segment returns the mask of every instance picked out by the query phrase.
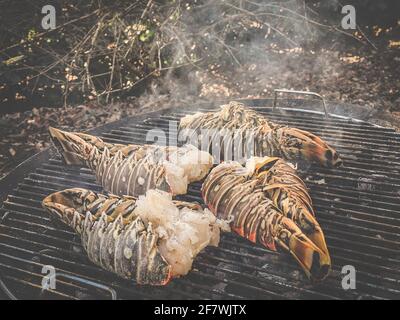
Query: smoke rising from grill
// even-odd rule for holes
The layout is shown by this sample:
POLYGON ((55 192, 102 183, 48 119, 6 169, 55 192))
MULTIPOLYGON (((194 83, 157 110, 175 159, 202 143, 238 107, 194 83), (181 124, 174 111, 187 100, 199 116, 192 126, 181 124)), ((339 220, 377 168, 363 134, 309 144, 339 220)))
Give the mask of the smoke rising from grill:
POLYGON ((338 56, 323 47, 335 48, 335 39, 346 31, 338 29, 341 21, 340 8, 337 1, 327 1, 323 4, 315 4, 297 0, 276 3, 272 1, 213 1, 207 0, 187 3, 178 11, 171 10, 171 18, 160 27, 160 42, 165 44, 161 49, 158 63, 162 72, 162 77, 152 83, 146 95, 140 98, 144 105, 162 102, 188 104, 203 100, 232 99, 271 96, 274 88, 291 88, 301 90, 321 91, 314 79, 329 72, 334 79, 340 71, 340 62, 338 56), (322 18, 321 12, 329 12, 331 17, 329 22, 322 18), (307 58, 298 59, 307 50, 307 58))

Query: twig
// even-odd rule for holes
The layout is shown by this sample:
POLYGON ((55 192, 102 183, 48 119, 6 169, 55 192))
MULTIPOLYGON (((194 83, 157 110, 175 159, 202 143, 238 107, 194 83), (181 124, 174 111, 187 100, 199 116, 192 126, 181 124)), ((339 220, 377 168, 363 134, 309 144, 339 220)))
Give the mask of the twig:
POLYGON ((257 21, 258 22, 264 25, 269 27, 272 30, 276 32, 293 45, 295 46, 299 46, 300 45, 283 33, 283 32, 276 28, 271 26, 270 24, 265 22, 258 19, 257 14, 247 10, 241 8, 229 3, 226 3, 226 5, 244 13, 248 14, 247 15, 255 17, 257 21))
MULTIPOLYGON (((109 85, 109 89, 111 92, 113 80, 115 67, 116 55, 118 50, 120 38, 122 33, 121 30, 119 30, 117 39, 116 44, 114 48, 113 55, 111 72, 110 76, 109 85)), ((109 92, 106 97, 106 103, 110 102, 109 101, 110 92, 109 92)))
POLYGON ((91 77, 89 66, 90 66, 91 55, 92 49, 94 46, 97 40, 98 35, 100 31, 103 26, 103 22, 107 14, 106 14, 104 15, 103 15, 98 23, 98 25, 93 35, 91 43, 91 49, 89 49, 87 57, 85 67, 86 71, 87 83, 89 89, 90 87, 95 94, 97 98, 98 95, 95 86, 91 77))
POLYGON ((225 42, 216 36, 213 37, 217 40, 217 41, 223 45, 223 46, 228 52, 231 56, 234 61, 241 67, 242 67, 242 65, 233 53, 231 49, 231 47, 226 44, 225 43, 225 42))
MULTIPOLYGON (((100 12, 100 9, 98 9, 88 14, 71 20, 63 24, 58 26, 55 28, 35 35, 35 38, 39 38, 44 36, 61 28, 63 28, 69 25, 77 22, 87 18, 100 12)), ((0 50, 0 53, 2 53, 10 49, 17 47, 21 45, 21 43, 17 43, 15 44, 10 46, 6 48, 0 50)))
MULTIPOLYGON (((143 19, 152 5, 153 1, 154 0, 149 0, 143 12, 142 13, 138 22, 139 26, 141 24, 143 19)), ((124 59, 126 59, 131 50, 132 50, 134 42, 135 42, 136 38, 137 37, 133 37, 130 44, 129 48, 126 52, 124 56, 124 59)))

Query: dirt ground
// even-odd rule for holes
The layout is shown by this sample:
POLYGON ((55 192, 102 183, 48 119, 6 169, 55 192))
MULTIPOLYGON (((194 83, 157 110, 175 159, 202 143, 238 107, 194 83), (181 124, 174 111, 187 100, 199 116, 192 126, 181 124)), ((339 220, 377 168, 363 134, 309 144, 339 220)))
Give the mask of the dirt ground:
POLYGON ((221 69, 216 66, 210 66, 208 70, 201 70, 193 73, 195 88, 184 97, 172 93, 160 94, 155 90, 150 90, 143 96, 106 106, 102 106, 95 103, 64 108, 38 108, 22 113, 7 114, 0 117, 0 177, 6 174, 19 163, 31 155, 49 146, 49 140, 47 129, 49 125, 83 131, 90 128, 140 113, 158 109, 178 102, 183 104, 200 100, 271 97, 274 88, 280 88, 315 91, 321 94, 327 99, 373 107, 375 118, 382 119, 380 123, 400 129, 400 40, 399 36, 400 21, 398 25, 386 30, 375 30, 371 32, 375 48, 371 45, 339 45, 334 43, 318 50, 302 50, 298 48, 287 50, 270 50, 269 55, 273 64, 267 61, 263 64, 245 63, 237 66, 233 69, 221 69))

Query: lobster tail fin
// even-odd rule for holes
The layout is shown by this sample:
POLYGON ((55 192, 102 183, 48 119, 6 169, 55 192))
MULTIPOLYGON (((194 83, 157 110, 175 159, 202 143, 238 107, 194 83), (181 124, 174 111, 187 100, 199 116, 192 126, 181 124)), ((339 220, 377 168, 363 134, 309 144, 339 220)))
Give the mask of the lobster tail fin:
POLYGON ((336 150, 331 147, 327 143, 317 136, 309 132, 295 128, 282 127, 278 129, 279 144, 282 151, 288 159, 298 158, 302 158, 307 160, 316 162, 323 166, 330 167, 338 167, 342 166, 343 162, 336 150))
POLYGON ((79 233, 81 233, 80 225, 84 217, 84 201, 95 200, 95 194, 91 191, 83 189, 77 188, 73 188, 53 193, 44 198, 42 202, 42 207, 52 214, 54 218, 55 217, 59 219, 64 223, 69 226, 73 228, 79 233))
POLYGON ((282 247, 288 251, 297 261, 301 266, 308 277, 315 281, 320 281, 327 277, 331 268, 331 259, 329 254, 321 249, 302 232, 294 222, 284 217, 281 222, 281 228, 275 239, 280 247, 282 247))
POLYGON ((89 157, 91 151, 94 146, 90 144, 84 140, 76 134, 64 131, 51 127, 49 127, 50 136, 54 144, 63 158, 66 164, 71 165, 85 165, 89 157))

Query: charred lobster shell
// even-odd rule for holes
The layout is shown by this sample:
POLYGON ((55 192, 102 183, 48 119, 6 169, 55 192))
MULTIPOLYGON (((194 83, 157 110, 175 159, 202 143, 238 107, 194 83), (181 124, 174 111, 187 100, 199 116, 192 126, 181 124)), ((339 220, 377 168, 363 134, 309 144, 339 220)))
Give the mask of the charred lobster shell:
POLYGON ((322 231, 314 216, 311 200, 304 184, 296 174, 294 169, 284 161, 278 158, 263 157, 250 159, 244 168, 239 162, 226 162, 219 165, 212 170, 202 185, 202 192, 203 198, 208 207, 218 218, 230 221, 232 230, 253 242, 259 243, 274 251, 279 248, 291 253, 311 279, 322 280, 329 273, 331 262, 329 254, 322 231))
POLYGON ((240 103, 231 101, 229 104, 221 106, 221 110, 216 112, 200 113, 183 117, 180 122, 180 137, 186 137, 187 141, 196 146, 210 152, 216 145, 219 149, 221 160, 238 160, 242 154, 245 161, 251 156, 275 156, 290 160, 302 159, 315 162, 328 167, 340 166, 342 162, 337 152, 319 137, 306 131, 276 124, 240 103), (232 157, 234 147, 240 151, 239 156, 232 157))
POLYGON ((97 180, 105 190, 117 195, 125 195, 138 196, 144 194, 147 190, 158 189, 175 194, 185 194, 189 183, 200 180, 208 173, 214 163, 211 155, 190 145, 179 147, 169 147, 150 145, 141 146, 137 145, 126 145, 105 143, 100 138, 86 134, 65 132, 54 128, 50 128, 50 136, 67 164, 76 165, 86 165, 94 172, 97 180))
POLYGON ((169 282, 171 278, 186 274, 190 270, 192 261, 199 251, 209 244, 217 246, 219 239, 219 229, 216 218, 209 212, 203 211, 200 205, 179 201, 172 201, 170 195, 161 191, 150 190, 146 196, 138 200, 129 196, 122 197, 101 195, 86 189, 74 188, 54 193, 46 197, 41 204, 50 213, 75 230, 80 235, 82 244, 91 261, 104 269, 112 272, 123 278, 135 280, 137 284, 164 285, 169 282), (180 229, 188 229, 191 233, 181 233, 180 229))

